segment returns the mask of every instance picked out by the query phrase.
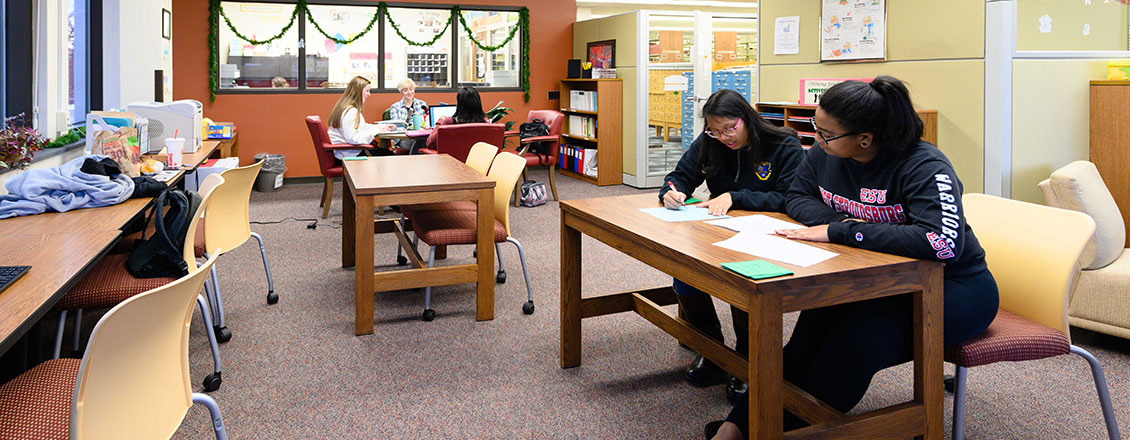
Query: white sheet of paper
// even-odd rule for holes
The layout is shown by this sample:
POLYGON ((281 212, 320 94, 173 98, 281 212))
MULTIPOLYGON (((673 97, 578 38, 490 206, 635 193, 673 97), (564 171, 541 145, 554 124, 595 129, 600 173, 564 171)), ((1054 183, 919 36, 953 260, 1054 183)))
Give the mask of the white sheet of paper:
POLYGON ((774 234, 777 229, 797 229, 804 228, 804 226, 786 221, 773 218, 765 215, 756 214, 751 215, 718 220, 707 221, 706 223, 739 232, 752 232, 764 234, 774 234))
POLYGON ((714 243, 714 245, 763 258, 803 267, 807 267, 834 257, 838 254, 781 237, 753 232, 740 232, 729 239, 714 243))
POLYGON ((799 54, 799 26, 800 16, 790 16, 788 17, 777 17, 775 21, 774 46, 774 55, 778 55, 799 54))
POLYGON ((677 210, 668 209, 664 207, 648 208, 642 208, 639 210, 667 222, 677 222, 707 220, 729 218, 729 215, 716 216, 709 214, 708 209, 697 206, 685 206, 684 208, 677 210))

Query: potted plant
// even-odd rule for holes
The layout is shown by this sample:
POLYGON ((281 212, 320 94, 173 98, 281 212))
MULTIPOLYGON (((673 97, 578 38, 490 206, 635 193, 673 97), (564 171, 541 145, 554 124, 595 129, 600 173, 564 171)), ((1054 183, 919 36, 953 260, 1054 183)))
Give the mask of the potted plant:
MULTIPOLYGON (((496 123, 513 112, 513 109, 508 107, 502 106, 503 101, 500 101, 492 108, 484 113, 491 123, 496 123)), ((516 121, 506 121, 504 130, 508 131, 512 129, 512 128, 516 121)), ((504 139, 502 149, 507 147, 508 140, 504 139)))
POLYGON ((36 151, 42 150, 44 140, 35 129, 27 125, 25 114, 22 113, 5 119, 5 126, 0 132, 0 169, 25 169, 30 163, 36 151))

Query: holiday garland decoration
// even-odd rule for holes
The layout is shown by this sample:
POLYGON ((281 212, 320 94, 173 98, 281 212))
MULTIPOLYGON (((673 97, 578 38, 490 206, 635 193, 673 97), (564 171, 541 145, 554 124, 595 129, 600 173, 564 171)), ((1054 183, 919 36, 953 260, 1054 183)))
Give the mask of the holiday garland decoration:
POLYGON ((458 5, 454 6, 444 28, 429 41, 417 42, 404 35, 388 11, 388 5, 384 2, 379 2, 377 6, 378 10, 364 29, 350 38, 344 39, 333 37, 316 22, 305 0, 298 0, 288 22, 279 33, 266 39, 258 40, 246 36, 237 30, 223 9, 220 0, 209 0, 209 81, 211 100, 215 100, 215 91, 218 87, 218 19, 222 17, 226 25, 237 37, 254 45, 260 45, 272 42, 284 36, 297 20, 300 11, 305 12, 305 18, 312 24, 318 32, 333 42, 344 45, 354 42, 370 32, 382 14, 399 37, 411 46, 424 47, 433 45, 445 34, 457 17, 473 44, 483 51, 492 52, 502 48, 512 40, 520 28, 522 32, 522 58, 521 65, 522 85, 525 103, 529 101, 529 9, 523 6, 519 11, 519 23, 511 29, 507 38, 497 45, 489 46, 477 40, 466 22, 458 5))

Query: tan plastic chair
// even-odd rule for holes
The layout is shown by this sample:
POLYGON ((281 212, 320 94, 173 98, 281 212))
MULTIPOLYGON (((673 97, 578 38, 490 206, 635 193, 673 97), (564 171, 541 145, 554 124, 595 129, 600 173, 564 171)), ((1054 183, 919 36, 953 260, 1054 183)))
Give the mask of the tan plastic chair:
MULTIPOLYGON (((79 344, 79 332, 82 308, 105 307, 117 304, 131 297, 146 291, 155 289, 175 281, 174 277, 135 279, 124 266, 128 255, 120 255, 108 255, 98 262, 85 277, 62 298, 56 306, 60 310, 53 356, 58 360, 60 356, 63 332, 68 310, 75 310, 74 345, 76 351, 79 344)), ((206 391, 214 391, 222 385, 222 364, 210 309, 201 297, 200 308, 214 362, 214 371, 203 379, 203 386, 206 391)), ((207 211, 218 193, 227 186, 225 178, 218 174, 212 174, 205 178, 200 187, 201 203, 198 210, 207 211)), ((196 260, 193 255, 195 240, 195 232, 200 220, 200 216, 194 216, 189 223, 183 246, 185 262, 190 274, 196 270, 196 260)))
MULTIPOLYGON (((505 277, 499 243, 505 241, 512 243, 517 247, 527 287, 528 300, 523 306, 523 313, 532 315, 534 308, 531 287, 523 249, 519 241, 510 236, 509 213, 510 206, 508 202, 516 182, 525 168, 526 160, 520 156, 507 152, 496 155, 487 175, 495 181, 494 197, 495 219, 494 238, 499 266, 499 274, 496 280, 504 283, 505 277)), ((428 267, 434 267, 435 247, 441 245, 476 245, 477 220, 475 208, 472 204, 470 207, 457 207, 450 209, 419 211, 409 211, 408 214, 412 219, 416 240, 422 240, 430 246, 428 262, 428 267)), ((425 291, 425 310, 422 316, 423 320, 430 321, 435 318, 435 311, 430 308, 430 286, 425 291)))
POLYGON ((953 418, 953 439, 963 439, 967 368, 1005 361, 1026 361, 1073 353, 1089 361, 1110 438, 1118 440, 1119 436, 1103 371, 1096 358, 1085 350, 1070 344, 1067 308, 1069 297, 1079 273, 1078 262, 1095 229, 1095 222, 1083 213, 979 194, 965 194, 962 199, 966 217, 986 253, 986 262, 998 285, 1000 297, 1000 308, 994 321, 983 333, 946 349, 946 360, 957 365, 953 418))
MULTIPOLYGON (((258 243, 268 283, 267 304, 276 304, 279 296, 273 290, 273 282, 262 236, 250 230, 249 201, 252 188, 262 165, 261 161, 247 166, 230 169, 221 173, 226 183, 213 195, 214 201, 209 211, 204 214, 203 242, 193 247, 195 257, 199 258, 214 255, 217 249, 232 250, 240 246, 250 238, 255 238, 258 243)), ((232 334, 225 324, 225 319, 217 276, 213 267, 209 302, 212 307, 212 315, 216 317, 214 331, 220 344, 229 341, 232 334)))
POLYGON ((484 174, 488 173, 490 166, 498 152, 498 147, 485 142, 478 142, 472 146, 465 163, 472 168, 484 174))

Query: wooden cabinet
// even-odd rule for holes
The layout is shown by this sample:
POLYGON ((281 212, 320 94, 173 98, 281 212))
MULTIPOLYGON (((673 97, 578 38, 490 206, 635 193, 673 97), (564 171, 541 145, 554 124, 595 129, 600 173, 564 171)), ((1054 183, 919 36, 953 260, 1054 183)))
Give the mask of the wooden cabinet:
MULTIPOLYGON (((816 139, 816 134, 810 120, 815 114, 816 106, 793 104, 765 103, 758 103, 754 106, 764 118, 776 124, 790 127, 796 129, 802 143, 806 148, 812 146, 816 139)), ((917 113, 924 123, 922 139, 937 146, 937 110, 918 110, 917 113)))
POLYGON ((594 178, 579 171, 570 171, 568 166, 560 161, 558 170, 564 175, 602 186, 622 184, 622 79, 566 79, 561 81, 560 92, 561 111, 566 117, 561 136, 561 144, 563 148, 567 145, 587 149, 597 149, 597 174, 594 178), (579 92, 585 97, 575 97, 574 92, 579 92))
MULTIPOLYGON (((1130 218, 1130 174, 1125 170, 1130 169, 1130 121, 1123 112, 1130 102, 1130 81, 1091 81, 1090 85, 1089 146, 1090 161, 1094 163, 1115 201, 1124 220, 1130 218)), ((1125 246, 1130 248, 1130 223, 1127 223, 1127 238, 1125 246)))

